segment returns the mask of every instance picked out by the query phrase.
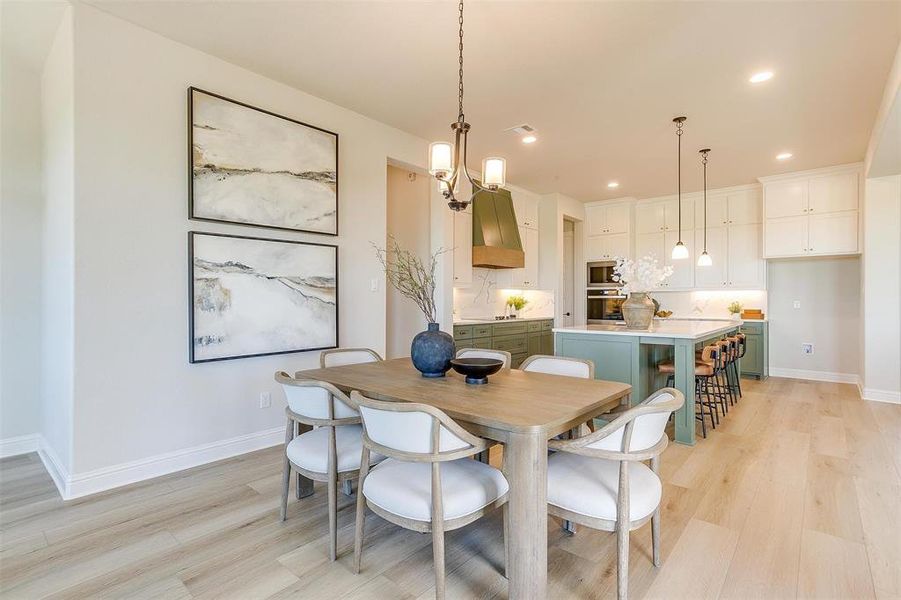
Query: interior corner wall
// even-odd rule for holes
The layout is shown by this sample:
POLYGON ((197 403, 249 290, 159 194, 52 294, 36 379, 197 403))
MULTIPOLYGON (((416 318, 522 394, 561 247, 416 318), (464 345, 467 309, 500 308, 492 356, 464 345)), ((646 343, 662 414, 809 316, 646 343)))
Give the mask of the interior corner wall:
MULTIPOLYGON (((36 382, 40 381, 41 263, 42 194, 41 171, 41 72, 29 66, 12 52, 4 52, 0 58, 0 162, 0 299, 0 445, 25 436, 33 437, 41 429, 40 389, 36 382)), ((33 442, 27 446, 32 450, 36 447, 33 442)), ((11 26, 4 21, 3 27, 11 26)))
POLYGON ((901 403, 901 174, 866 180, 864 220, 865 237, 862 262, 864 289, 863 324, 864 356, 862 394, 865 399, 901 403))
POLYGON ((385 350, 385 313, 384 275, 369 242, 384 243, 386 231, 386 163, 389 158, 423 167, 428 142, 78 3, 75 7, 76 212, 75 217, 75 396, 73 476, 85 492, 189 466, 207 456, 222 458, 229 447, 241 450, 280 443, 284 426, 284 397, 272 378, 276 370, 292 371, 319 366, 317 351, 189 365, 187 234, 192 230, 339 245, 339 344, 385 350), (334 237, 188 220, 187 87, 194 86, 339 133, 339 236, 334 237), (272 407, 259 409, 260 392, 272 392, 272 407), (380 282, 377 292, 369 290, 372 278, 380 282))
MULTIPOLYGON (((53 479, 66 478, 72 471, 73 441, 75 301, 74 295, 75 157, 74 37, 72 8, 67 8, 44 65, 41 96, 43 137, 42 142, 43 212, 42 245, 41 341, 42 357, 40 378, 42 451, 50 457, 53 479)), ((109 455, 114 456, 121 448, 117 448, 109 455)))

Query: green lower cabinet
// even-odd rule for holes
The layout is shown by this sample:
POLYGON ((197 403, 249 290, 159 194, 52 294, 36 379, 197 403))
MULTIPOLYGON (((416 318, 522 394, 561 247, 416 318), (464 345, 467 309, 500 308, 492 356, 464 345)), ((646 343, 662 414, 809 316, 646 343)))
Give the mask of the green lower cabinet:
POLYGON ((753 322, 745 321, 742 325, 740 331, 746 335, 746 352, 740 362, 741 376, 746 377, 754 377, 758 379, 764 379, 768 377, 768 327, 766 322, 753 322))
POLYGON ((554 355, 554 338, 553 334, 550 330, 546 330, 541 333, 540 354, 545 355, 554 355))
POLYGON ((508 322, 474 325, 454 325, 454 340, 457 349, 468 348, 478 348, 504 350, 511 353, 513 368, 518 368, 527 357, 538 354, 554 355, 553 319, 534 321, 508 322))

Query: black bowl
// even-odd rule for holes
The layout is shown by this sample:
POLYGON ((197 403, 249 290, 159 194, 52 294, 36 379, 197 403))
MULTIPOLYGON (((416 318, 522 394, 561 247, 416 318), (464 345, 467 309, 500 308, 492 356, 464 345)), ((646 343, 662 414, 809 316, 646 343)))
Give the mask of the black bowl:
POLYGON ((499 371, 503 366, 503 361, 497 359, 487 358, 459 358, 450 360, 452 368, 457 372, 465 376, 465 382, 469 384, 483 384, 487 383, 487 377, 499 371))

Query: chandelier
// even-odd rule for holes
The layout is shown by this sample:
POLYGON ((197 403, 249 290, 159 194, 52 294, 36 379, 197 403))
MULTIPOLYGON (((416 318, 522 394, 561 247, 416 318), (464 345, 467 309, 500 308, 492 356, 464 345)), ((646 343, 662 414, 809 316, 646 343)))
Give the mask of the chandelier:
POLYGON ((470 204, 475 194, 481 191, 494 191, 505 185, 506 163, 503 158, 489 157, 482 160, 481 183, 474 181, 467 168, 467 143, 470 124, 465 121, 463 102, 464 96, 463 73, 463 0, 459 4, 459 59, 458 82, 458 116, 456 121, 450 125, 454 136, 454 144, 442 141, 430 143, 429 152, 429 173, 439 181, 439 188, 452 210, 462 211, 470 204), (472 195, 466 200, 457 199, 455 193, 461 172, 472 185, 472 195))

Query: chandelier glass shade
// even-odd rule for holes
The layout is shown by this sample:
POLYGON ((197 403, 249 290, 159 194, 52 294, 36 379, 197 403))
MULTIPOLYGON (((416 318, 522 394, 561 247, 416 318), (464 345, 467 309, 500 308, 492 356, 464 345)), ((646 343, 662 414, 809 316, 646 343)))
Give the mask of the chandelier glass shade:
POLYGON ((475 194, 481 191, 495 191, 506 184, 506 161, 499 157, 487 157, 482 162, 481 182, 476 181, 470 174, 467 167, 467 149, 468 135, 471 126, 465 119, 463 104, 464 93, 463 76, 463 4, 461 0, 458 6, 459 41, 458 68, 458 119, 450 125, 454 138, 454 142, 439 141, 430 144, 429 153, 429 173, 439 181, 439 190, 448 202, 450 208, 457 211, 464 210, 471 202, 475 194), (456 195, 461 174, 469 181, 472 187, 472 195, 465 199, 458 199, 456 195))

